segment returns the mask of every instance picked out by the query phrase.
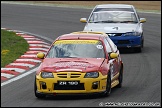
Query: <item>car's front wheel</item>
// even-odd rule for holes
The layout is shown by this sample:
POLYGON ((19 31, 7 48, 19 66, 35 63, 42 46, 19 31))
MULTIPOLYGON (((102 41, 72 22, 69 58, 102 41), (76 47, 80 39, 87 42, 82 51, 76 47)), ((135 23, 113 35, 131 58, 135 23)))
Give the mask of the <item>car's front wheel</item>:
POLYGON ((39 98, 45 98, 46 96, 46 95, 38 93, 37 92, 36 79, 35 77, 34 88, 34 92, 36 97, 39 98))
POLYGON ((107 76, 107 82, 106 87, 106 91, 104 92, 104 96, 109 96, 111 92, 111 73, 109 72, 107 76))

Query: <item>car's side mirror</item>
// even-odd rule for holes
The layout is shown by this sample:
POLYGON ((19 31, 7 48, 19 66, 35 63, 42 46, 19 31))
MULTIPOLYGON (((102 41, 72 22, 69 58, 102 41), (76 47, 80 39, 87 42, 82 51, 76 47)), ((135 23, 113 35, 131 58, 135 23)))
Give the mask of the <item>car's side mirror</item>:
POLYGON ((146 18, 140 18, 140 23, 142 23, 146 22, 146 18))
POLYGON ((110 58, 113 59, 118 57, 118 54, 116 53, 110 53, 110 58))
POLYGON ((87 22, 87 18, 82 18, 81 17, 80 22, 85 23, 87 22))
POLYGON ((36 57, 37 55, 37 58, 43 59, 45 55, 43 52, 38 52, 40 53, 37 53, 36 57))

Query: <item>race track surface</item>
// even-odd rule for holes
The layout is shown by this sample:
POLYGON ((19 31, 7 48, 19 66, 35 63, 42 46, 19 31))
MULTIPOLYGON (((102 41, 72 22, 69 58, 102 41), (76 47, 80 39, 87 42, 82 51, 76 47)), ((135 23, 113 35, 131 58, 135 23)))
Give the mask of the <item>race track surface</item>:
MULTIPOLYGON (((63 96, 49 97, 45 99, 37 99, 34 94, 34 77, 35 73, 32 73, 20 79, 5 85, 1 87, 1 106, 4 107, 98 107, 102 104, 105 107, 107 102, 136 102, 143 103, 141 102, 152 103, 156 103, 161 106, 161 14, 139 13, 140 17, 143 17, 147 19, 147 21, 144 25, 144 48, 141 53, 137 53, 130 51, 121 51, 121 55, 124 63, 124 68, 123 87, 119 89, 117 88, 113 88, 110 97, 88 96, 63 96)), ((81 17, 88 17, 92 9, 79 9, 71 8, 49 7, 37 6, 21 5, 5 4, 1 3, 1 27, 28 32, 35 34, 37 34, 37 36, 50 44, 54 39, 60 35, 68 33, 75 31, 82 31, 85 24, 79 21, 81 17)))

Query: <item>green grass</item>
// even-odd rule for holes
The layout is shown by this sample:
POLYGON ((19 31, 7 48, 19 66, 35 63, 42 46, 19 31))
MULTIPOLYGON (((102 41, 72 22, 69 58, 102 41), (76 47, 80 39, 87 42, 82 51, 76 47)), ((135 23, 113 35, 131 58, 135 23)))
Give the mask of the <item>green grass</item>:
POLYGON ((5 67, 5 65, 6 65, 13 62, 14 61, 22 55, 28 50, 29 46, 29 45, 26 40, 22 37, 15 34, 17 33, 8 31, 4 30, 1 30, 1 67, 5 67))

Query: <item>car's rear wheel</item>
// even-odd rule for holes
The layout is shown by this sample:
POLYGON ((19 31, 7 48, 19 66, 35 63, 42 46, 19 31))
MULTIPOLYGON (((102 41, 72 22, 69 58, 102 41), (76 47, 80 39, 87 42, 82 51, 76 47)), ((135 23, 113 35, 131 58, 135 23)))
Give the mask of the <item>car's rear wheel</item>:
POLYGON ((111 92, 111 73, 109 72, 107 76, 107 79, 106 90, 103 95, 105 96, 109 96, 111 92))
POLYGON ((123 67, 121 67, 119 74, 118 81, 119 79, 119 84, 115 87, 120 88, 122 87, 123 75, 123 67))
POLYGON ((46 96, 46 95, 38 93, 37 90, 36 82, 36 78, 35 77, 34 88, 34 92, 36 97, 39 98, 45 98, 46 96))

